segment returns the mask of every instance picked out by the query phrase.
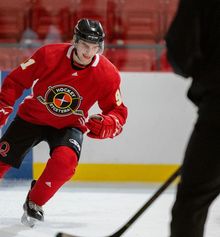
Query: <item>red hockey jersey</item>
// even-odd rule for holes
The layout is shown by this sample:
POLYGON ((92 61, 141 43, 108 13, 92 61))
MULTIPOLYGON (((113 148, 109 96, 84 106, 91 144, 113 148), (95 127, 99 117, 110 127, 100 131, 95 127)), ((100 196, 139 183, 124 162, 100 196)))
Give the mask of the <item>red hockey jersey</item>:
POLYGON ((74 46, 70 44, 50 44, 42 47, 35 52, 31 58, 14 70, 5 78, 0 95, 0 100, 8 105, 13 106, 16 100, 21 96, 24 89, 32 88, 32 94, 24 99, 19 107, 18 114, 22 119, 35 124, 51 126, 57 128, 72 127, 76 127, 84 132, 86 131, 85 120, 87 118, 89 109, 97 102, 103 114, 114 114, 123 126, 126 121, 127 115, 127 108, 122 102, 120 94, 120 76, 118 71, 112 63, 107 58, 102 55, 96 55, 91 65, 82 70, 76 70, 72 67, 71 62, 74 46))

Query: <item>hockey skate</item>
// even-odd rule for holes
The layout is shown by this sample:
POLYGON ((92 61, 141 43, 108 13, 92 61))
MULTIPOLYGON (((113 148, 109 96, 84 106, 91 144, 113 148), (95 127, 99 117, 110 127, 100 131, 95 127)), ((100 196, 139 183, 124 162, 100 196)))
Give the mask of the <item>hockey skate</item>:
MULTIPOLYGON (((25 225, 26 226, 33 228, 36 222, 39 221, 44 221, 44 213, 42 207, 29 200, 29 192, 28 194, 25 203, 24 202, 23 207, 24 213, 21 218, 21 223, 25 225)), ((31 184, 31 190, 36 182, 36 180, 33 180, 31 184)))

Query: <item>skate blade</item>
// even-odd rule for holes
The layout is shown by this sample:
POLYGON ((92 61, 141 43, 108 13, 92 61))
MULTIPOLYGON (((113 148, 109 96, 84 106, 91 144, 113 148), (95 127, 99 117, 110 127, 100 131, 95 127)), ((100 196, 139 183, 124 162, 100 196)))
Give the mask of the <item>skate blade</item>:
POLYGON ((34 224, 38 221, 36 219, 28 216, 26 212, 24 212, 23 216, 21 218, 21 223, 26 226, 32 228, 36 225, 34 224))

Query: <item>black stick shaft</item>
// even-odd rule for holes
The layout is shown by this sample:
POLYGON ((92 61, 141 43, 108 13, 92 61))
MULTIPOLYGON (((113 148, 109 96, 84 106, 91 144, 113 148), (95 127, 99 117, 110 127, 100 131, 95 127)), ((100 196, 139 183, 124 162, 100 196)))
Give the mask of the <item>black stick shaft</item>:
POLYGON ((181 170, 181 168, 178 168, 166 181, 156 192, 141 208, 137 211, 135 215, 130 218, 128 222, 121 227, 118 231, 113 234, 107 237, 119 237, 135 222, 143 213, 160 195, 179 175, 181 170))

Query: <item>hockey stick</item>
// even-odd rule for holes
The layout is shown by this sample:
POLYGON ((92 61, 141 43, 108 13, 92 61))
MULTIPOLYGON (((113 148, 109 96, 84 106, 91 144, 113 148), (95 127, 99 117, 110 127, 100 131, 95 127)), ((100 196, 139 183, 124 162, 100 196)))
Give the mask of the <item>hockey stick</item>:
MULTIPOLYGON (((117 231, 111 235, 105 237, 119 237, 135 222, 143 213, 160 195, 180 174, 181 170, 181 167, 179 167, 166 181, 155 193, 131 218, 117 231)), ((57 234, 56 237, 79 237, 81 236, 72 235, 61 232, 57 234)))

